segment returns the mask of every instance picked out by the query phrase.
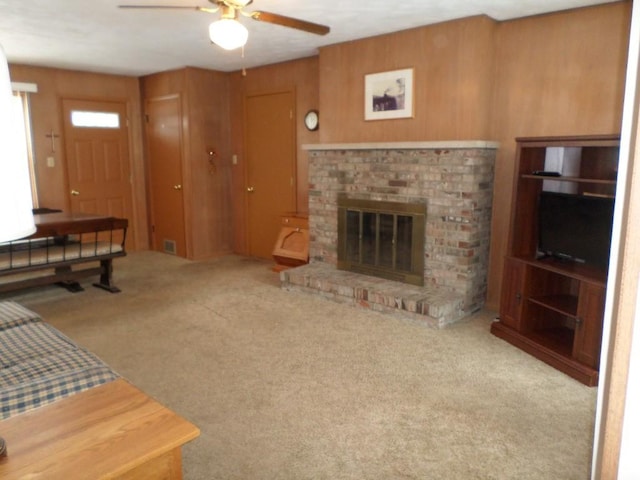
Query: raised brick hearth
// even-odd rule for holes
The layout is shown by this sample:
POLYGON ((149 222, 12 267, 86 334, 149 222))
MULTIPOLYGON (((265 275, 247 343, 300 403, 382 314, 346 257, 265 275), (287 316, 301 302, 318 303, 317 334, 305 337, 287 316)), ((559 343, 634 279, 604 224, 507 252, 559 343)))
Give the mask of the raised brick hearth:
POLYGON ((454 322, 483 306, 486 294, 495 153, 498 144, 484 141, 438 142, 370 144, 313 145, 304 147, 309 153, 309 202, 310 264, 281 272, 282 287, 288 290, 315 293, 334 300, 389 313, 398 314, 423 321, 433 327, 441 327, 454 322), (347 194, 350 198, 426 204, 424 288, 343 271, 337 269, 337 194, 347 194))

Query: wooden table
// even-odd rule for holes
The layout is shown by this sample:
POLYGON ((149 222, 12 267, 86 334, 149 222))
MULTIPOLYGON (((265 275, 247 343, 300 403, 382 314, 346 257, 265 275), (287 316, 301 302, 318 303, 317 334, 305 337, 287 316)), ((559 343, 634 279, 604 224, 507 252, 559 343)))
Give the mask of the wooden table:
POLYGON ((182 478, 181 457, 181 446, 199 435, 199 428, 158 403, 124 380, 120 379, 0 422, 0 435, 6 440, 8 456, 0 459, 0 476, 1 480, 24 479, 62 480, 74 478, 93 479, 164 479, 173 480, 182 478))

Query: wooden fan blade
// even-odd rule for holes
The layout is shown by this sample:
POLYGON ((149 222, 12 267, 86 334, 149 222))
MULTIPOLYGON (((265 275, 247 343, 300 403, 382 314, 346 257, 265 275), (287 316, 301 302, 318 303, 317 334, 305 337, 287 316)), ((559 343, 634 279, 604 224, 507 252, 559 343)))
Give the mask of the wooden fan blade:
POLYGON ((326 26, 293 18, 277 14, 266 12, 255 11, 248 14, 250 17, 256 20, 305 31, 311 33, 321 35, 325 35, 330 32, 330 28, 326 26))
POLYGON ((118 5, 118 8, 127 9, 175 9, 192 10, 199 11, 207 13, 214 13, 218 11, 218 8, 209 8, 194 6, 178 6, 156 5, 118 5))

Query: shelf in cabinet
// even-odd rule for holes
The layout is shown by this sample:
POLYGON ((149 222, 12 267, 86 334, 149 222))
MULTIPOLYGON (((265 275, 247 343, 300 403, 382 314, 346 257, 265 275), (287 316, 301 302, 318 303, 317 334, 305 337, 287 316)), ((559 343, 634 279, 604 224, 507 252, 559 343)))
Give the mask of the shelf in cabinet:
POLYGON ((534 297, 530 297, 528 301, 557 312, 563 315, 575 318, 577 313, 578 299, 575 295, 557 294, 555 295, 547 295, 534 297))
POLYGON ((495 335, 565 373, 588 386, 596 386, 598 382, 598 370, 583 364, 572 357, 572 346, 573 336, 571 330, 562 328, 556 332, 540 331, 522 333, 499 322, 493 322, 490 331, 495 335))
POLYGON ((515 258, 528 264, 535 268, 539 268, 558 273, 582 281, 590 282, 601 286, 605 286, 607 274, 606 269, 601 268, 575 262, 560 260, 553 257, 544 257, 538 258, 525 255, 510 257, 515 258))
POLYGON ((591 178, 575 177, 563 176, 544 176, 529 174, 522 174, 521 178, 527 179, 544 180, 559 181, 563 182, 584 183, 607 185, 616 185, 616 180, 605 179, 591 178))
POLYGON ((527 337, 539 345, 545 347, 562 356, 571 358, 573 349, 574 335, 574 331, 565 327, 557 327, 555 328, 550 328, 533 331, 526 334, 527 337))

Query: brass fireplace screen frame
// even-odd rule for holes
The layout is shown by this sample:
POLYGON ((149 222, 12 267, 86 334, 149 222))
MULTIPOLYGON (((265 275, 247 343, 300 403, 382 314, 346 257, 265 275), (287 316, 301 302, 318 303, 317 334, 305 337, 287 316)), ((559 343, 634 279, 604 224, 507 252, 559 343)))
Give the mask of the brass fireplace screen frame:
POLYGON ((347 198, 346 194, 339 194, 338 199, 338 256, 337 267, 340 269, 421 286, 424 286, 424 254, 426 215, 426 205, 422 203, 405 203, 347 198), (374 214, 375 233, 373 258, 363 258, 365 249, 363 233, 365 226, 363 221, 365 214, 374 214), (392 216, 393 239, 385 245, 392 251, 382 252, 383 244, 380 227, 382 215, 392 216), (398 244, 399 220, 403 224, 411 223, 410 243, 410 256, 403 255, 398 250, 407 246, 398 244), (359 218, 358 235, 358 244, 354 252, 349 247, 348 221, 346 217, 355 215, 359 218), (390 265, 383 265, 383 257, 387 259, 390 265))

